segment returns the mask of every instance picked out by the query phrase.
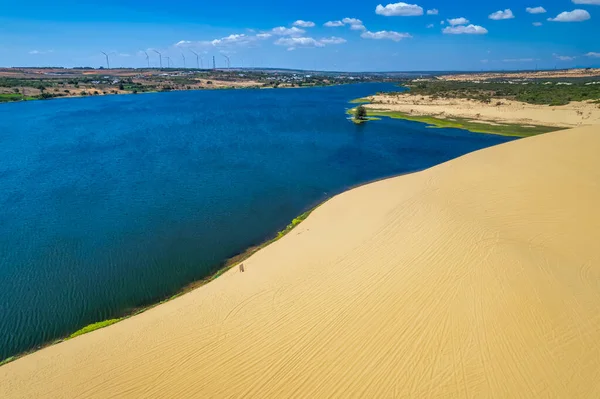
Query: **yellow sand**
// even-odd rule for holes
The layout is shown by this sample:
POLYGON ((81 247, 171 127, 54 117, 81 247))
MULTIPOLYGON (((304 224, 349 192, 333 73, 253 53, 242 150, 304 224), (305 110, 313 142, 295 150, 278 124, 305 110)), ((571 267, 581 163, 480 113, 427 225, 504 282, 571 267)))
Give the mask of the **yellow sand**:
POLYGON ((572 102, 566 105, 559 106, 537 105, 503 99, 492 99, 491 103, 487 104, 476 100, 460 99, 433 98, 428 96, 405 94, 394 95, 388 94, 383 94, 368 97, 373 103, 364 105, 368 108, 403 112, 414 115, 426 115, 441 118, 450 118, 454 117, 475 119, 481 123, 488 121, 501 124, 508 123, 526 125, 540 125, 562 127, 575 127, 591 125, 600 125, 600 104, 589 102, 572 102), (498 101, 502 105, 497 105, 498 101))
POLYGON ((290 234, 245 261, 245 274, 235 269, 205 287, 118 324, 45 349, 0 368, 0 398, 122 398, 126 397, 197 398, 253 397, 258 398, 372 398, 599 398, 600 388, 600 131, 596 126, 538 136, 483 150, 416 174, 390 179, 351 190, 327 202, 290 234))

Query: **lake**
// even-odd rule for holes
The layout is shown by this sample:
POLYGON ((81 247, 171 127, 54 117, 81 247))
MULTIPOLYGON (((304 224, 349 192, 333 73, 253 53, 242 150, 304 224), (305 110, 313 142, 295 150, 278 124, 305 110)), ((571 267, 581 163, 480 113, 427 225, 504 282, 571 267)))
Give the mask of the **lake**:
POLYGON ((186 285, 213 272, 224 260, 268 239, 299 214, 331 196, 359 183, 426 168, 475 150, 511 140, 507 137, 473 133, 456 129, 431 129, 420 123, 383 118, 357 127, 347 120, 348 101, 380 91, 398 91, 392 84, 362 84, 320 88, 263 90, 195 91, 97 97, 0 104, 0 360, 69 334, 87 324, 114 317, 172 295, 186 285))

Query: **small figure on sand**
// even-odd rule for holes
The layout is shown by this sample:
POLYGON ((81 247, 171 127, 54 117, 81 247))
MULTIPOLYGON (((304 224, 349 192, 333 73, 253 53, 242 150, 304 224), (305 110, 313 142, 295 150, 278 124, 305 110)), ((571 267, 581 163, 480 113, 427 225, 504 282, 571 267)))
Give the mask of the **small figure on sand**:
POLYGON ((243 273, 245 270, 244 265, 242 262, 239 266, 239 271, 243 273))

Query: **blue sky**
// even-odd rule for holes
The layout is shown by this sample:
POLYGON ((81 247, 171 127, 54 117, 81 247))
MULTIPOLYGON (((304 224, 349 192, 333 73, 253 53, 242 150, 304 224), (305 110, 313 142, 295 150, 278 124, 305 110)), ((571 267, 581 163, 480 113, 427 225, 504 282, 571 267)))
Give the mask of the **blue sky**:
POLYGON ((272 67, 354 71, 463 70, 483 70, 583 67, 600 66, 600 0, 489 0, 460 0, 453 2, 434 0, 401 2, 312 0, 289 3, 272 0, 231 0, 227 2, 178 0, 168 2, 151 0, 58 1, 54 2, 36 0, 20 1, 0 0, 0 66, 101 66, 106 64, 101 51, 110 53, 111 67, 146 67, 146 50, 152 66, 158 66, 159 56, 151 50, 161 51, 165 67, 169 56, 174 66, 183 67, 182 53, 188 66, 195 66, 196 58, 192 51, 199 53, 204 63, 216 56, 218 66, 224 66, 224 54, 230 57, 232 66, 272 67))

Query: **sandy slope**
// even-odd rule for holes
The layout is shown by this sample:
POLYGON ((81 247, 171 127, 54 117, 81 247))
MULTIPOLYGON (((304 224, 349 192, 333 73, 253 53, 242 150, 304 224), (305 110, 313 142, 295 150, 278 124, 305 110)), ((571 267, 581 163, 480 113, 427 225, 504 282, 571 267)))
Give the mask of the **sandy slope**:
POLYGON ((200 289, 119 324, 37 352, 0 368, 0 398, 39 397, 151 397, 164 398, 287 397, 310 398, 332 397, 489 398, 600 398, 600 134, 596 126, 538 136, 483 150, 419 173, 383 181, 351 190, 327 202, 289 235, 247 260, 245 274, 236 269, 200 289))
POLYGON ((590 125, 600 125, 600 105, 589 102, 572 102, 566 105, 558 106, 537 105, 503 99, 493 99, 489 105, 479 101, 464 99, 446 99, 442 98, 434 99, 428 96, 406 94, 393 95, 383 94, 367 97, 373 102, 364 106, 369 108, 403 112, 415 115, 425 115, 446 118, 458 117, 500 123, 527 124, 563 127, 574 127, 590 125), (502 105, 496 105, 499 101, 502 105))

